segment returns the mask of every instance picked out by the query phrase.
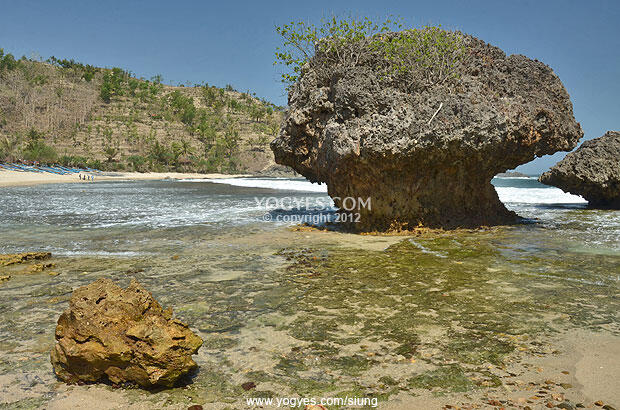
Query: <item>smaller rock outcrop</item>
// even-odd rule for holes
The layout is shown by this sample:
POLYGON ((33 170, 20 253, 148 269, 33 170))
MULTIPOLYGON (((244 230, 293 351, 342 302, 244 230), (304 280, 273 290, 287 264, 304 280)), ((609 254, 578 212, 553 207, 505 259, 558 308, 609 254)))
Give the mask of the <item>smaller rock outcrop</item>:
POLYGON ((589 205, 593 207, 620 209, 620 132, 614 131, 609 131, 601 137, 584 142, 577 150, 569 154, 549 171, 542 174, 539 179, 542 183, 558 187, 564 191, 581 196, 589 201, 589 205))
POLYGON ((497 178, 528 178, 530 177, 526 174, 519 172, 513 171, 510 171, 506 172, 500 173, 494 176, 497 178))
POLYGON ((172 309, 164 310, 151 294, 135 280, 124 290, 109 279, 100 279, 95 282, 75 290, 70 301, 70 307, 59 318, 55 336, 57 342, 51 352, 51 361, 57 377, 68 383, 110 382, 114 384, 134 384, 144 388, 150 388, 158 386, 171 387, 183 376, 195 370, 197 366, 192 357, 202 345, 202 339, 192 332, 186 324, 172 318, 172 309))
POLYGON ((10 254, 0 254, 0 266, 7 266, 16 264, 20 264, 36 260, 43 260, 47 259, 51 257, 51 252, 24 252, 26 253, 10 254))

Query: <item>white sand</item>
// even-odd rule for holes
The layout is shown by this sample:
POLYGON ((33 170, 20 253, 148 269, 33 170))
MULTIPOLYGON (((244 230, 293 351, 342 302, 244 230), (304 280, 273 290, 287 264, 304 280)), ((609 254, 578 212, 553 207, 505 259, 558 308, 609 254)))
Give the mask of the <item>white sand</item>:
MULTIPOLYGON (((80 180, 78 174, 62 175, 47 173, 24 172, 4 170, 0 169, 0 187, 16 186, 33 185, 51 183, 92 183, 89 181, 80 180)), ((190 179, 246 177, 251 175, 202 174, 194 173, 177 173, 171 172, 163 173, 111 172, 104 172, 100 174, 82 174, 85 175, 94 175, 95 179, 95 183, 99 181, 114 180, 159 180, 168 178, 173 179, 190 179)))
POLYGON ((573 333, 574 337, 571 341, 577 358, 575 365, 575 377, 584 395, 594 401, 600 400, 606 403, 612 403, 616 407, 620 402, 620 342, 617 336, 606 334, 582 331, 573 333))

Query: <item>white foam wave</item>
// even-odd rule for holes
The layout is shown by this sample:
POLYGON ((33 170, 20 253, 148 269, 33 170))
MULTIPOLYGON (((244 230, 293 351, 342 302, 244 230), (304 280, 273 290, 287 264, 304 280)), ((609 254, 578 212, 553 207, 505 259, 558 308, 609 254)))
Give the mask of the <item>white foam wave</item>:
POLYGON ((447 258, 447 256, 439 252, 433 251, 427 248, 421 244, 412 239, 409 239, 410 242, 424 253, 426 253, 434 255, 441 258, 447 258))
POLYGON ((582 204, 588 202, 581 197, 564 192, 557 188, 527 188, 505 187, 495 187, 500 200, 505 203, 517 203, 540 204, 582 204))
MULTIPOLYGON (((496 187, 500 200, 505 203, 553 204, 582 204, 588 202, 581 197, 566 193, 559 189, 551 187, 539 188, 496 187)), ((280 190, 314 192, 327 192, 327 185, 318 185, 304 180, 281 178, 227 178, 223 179, 211 179, 189 180, 186 181, 199 182, 197 181, 225 184, 243 187, 266 188, 280 190)))
POLYGON ((295 180, 284 178, 223 178, 219 179, 194 179, 180 180, 186 182, 208 182, 243 187, 264 188, 293 191, 316 192, 327 192, 327 186, 313 183, 303 180, 295 180))
POLYGON ((71 257, 76 256, 86 256, 109 257, 133 257, 142 256, 153 253, 144 252, 124 251, 113 252, 103 251, 79 251, 71 250, 73 251, 65 250, 56 250, 52 253, 55 255, 67 256, 71 257))

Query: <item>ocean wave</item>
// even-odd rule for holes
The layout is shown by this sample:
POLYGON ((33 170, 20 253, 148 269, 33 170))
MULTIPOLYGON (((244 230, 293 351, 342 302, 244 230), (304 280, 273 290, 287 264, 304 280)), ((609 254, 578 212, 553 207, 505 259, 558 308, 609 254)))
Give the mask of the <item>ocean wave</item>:
MULTIPOLYGON (((553 204, 582 204, 588 202, 581 197, 566 193, 557 188, 551 187, 529 188, 531 187, 495 187, 501 201, 505 203, 553 204)), ((244 187, 263 188, 292 191, 317 192, 322 192, 327 193, 327 189, 326 185, 318 185, 305 180, 281 178, 227 178, 223 179, 212 179, 186 180, 194 182, 209 182, 244 187)), ((533 179, 522 177, 501 178, 504 179, 533 179)))
POLYGON ((497 176, 493 178, 496 179, 509 179, 507 180, 514 179, 523 179, 528 180, 532 179, 533 180, 537 180, 537 178, 533 177, 526 177, 528 176, 522 177, 497 177, 497 176))
POLYGON ((311 192, 327 192, 327 186, 313 183, 306 180, 302 180, 283 178, 222 178, 220 179, 193 179, 179 180, 185 182, 206 182, 231 185, 233 186, 259 188, 264 188, 280 190, 311 192))
POLYGON ((588 202, 581 197, 564 192, 557 188, 550 187, 546 188, 528 188, 506 187, 495 187, 500 200, 505 203, 549 204, 583 204, 588 202))

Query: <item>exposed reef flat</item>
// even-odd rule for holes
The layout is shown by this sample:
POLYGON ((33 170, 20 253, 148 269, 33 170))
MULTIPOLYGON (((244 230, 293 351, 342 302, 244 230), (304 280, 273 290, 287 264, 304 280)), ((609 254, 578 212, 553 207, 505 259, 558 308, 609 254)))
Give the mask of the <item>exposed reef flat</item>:
POLYGON ((618 406, 617 392, 608 384, 594 385, 597 379, 614 373, 613 368, 598 369, 598 363, 613 352, 609 346, 618 345, 620 330, 618 320, 617 254, 604 254, 572 248, 563 237, 554 238, 548 230, 534 225, 484 231, 424 232, 410 236, 365 236, 314 230, 267 230, 235 229, 206 238, 200 230, 168 230, 165 238, 154 234, 149 244, 160 253, 122 257, 75 256, 54 258, 60 275, 20 275, 5 283, 0 296, 0 309, 5 320, 0 324, 3 361, 0 367, 0 398, 11 406, 61 408, 100 398, 127 408, 177 408, 197 404, 208 407, 245 406, 245 399, 253 397, 316 397, 353 396, 378 398, 381 408, 398 408, 411 403, 429 408, 478 406, 537 407, 561 403, 592 405, 595 400, 618 406), (153 393, 96 386, 58 386, 48 360, 56 318, 65 309, 73 288, 107 276, 127 285, 133 278, 144 284, 163 305, 172 307, 178 318, 193 328, 205 342, 195 359, 201 370, 188 387, 153 393), (185 245, 174 251, 164 251, 171 236, 185 245), (241 385, 252 382, 256 386, 246 391, 241 385))

